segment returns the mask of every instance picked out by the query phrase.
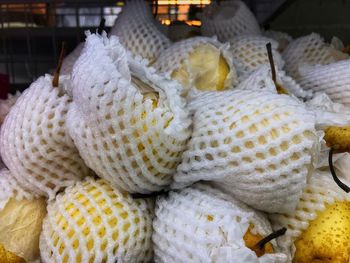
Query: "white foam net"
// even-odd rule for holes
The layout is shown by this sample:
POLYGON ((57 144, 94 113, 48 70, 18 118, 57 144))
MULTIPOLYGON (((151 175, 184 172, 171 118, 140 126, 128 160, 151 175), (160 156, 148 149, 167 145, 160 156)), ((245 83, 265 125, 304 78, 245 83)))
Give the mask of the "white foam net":
MULTIPOLYGON (((194 37, 188 39, 182 40, 174 43, 168 48, 161 52, 153 66, 160 72, 165 73, 167 77, 171 78, 173 73, 177 70, 183 65, 189 64, 189 57, 194 51, 197 47, 199 48, 204 47, 208 45, 215 48, 218 52, 225 60, 229 69, 229 71, 225 80, 224 88, 231 88, 238 83, 235 66, 233 64, 232 55, 227 45, 222 44, 215 39, 217 38, 199 37, 194 37)), ((185 81, 181 81, 183 85, 184 90, 181 92, 185 93, 188 92, 191 87, 196 87, 194 82, 197 77, 198 72, 192 72, 187 67, 188 75, 185 81)), ((205 61, 210 64, 213 61, 207 61, 204 56, 201 61, 205 61)), ((201 73, 206 75, 206 72, 201 73)), ((217 66, 219 64, 214 64, 217 66)))
POLYGON ((286 259, 285 255, 278 253, 278 249, 275 242, 272 242, 275 254, 265 254, 262 258, 257 258, 253 251, 246 247, 243 237, 247 231, 249 226, 254 226, 250 231, 254 234, 259 234, 265 236, 271 233, 271 227, 264 215, 255 211, 238 201, 229 196, 222 193, 215 189, 203 184, 198 184, 189 188, 176 192, 171 192, 165 197, 158 198, 156 204, 156 216, 153 222, 154 233, 152 239, 153 239, 155 255, 155 262, 284 262, 280 259, 286 259))
POLYGON ((288 74, 289 75, 298 80, 300 78, 299 71, 299 66, 305 64, 314 65, 319 64, 323 65, 332 63, 341 60, 346 59, 350 56, 338 50, 331 45, 325 43, 322 37, 316 33, 312 33, 312 34, 302 37, 296 39, 291 42, 287 47, 282 54, 282 56, 285 61, 285 69, 288 74))
POLYGON ((350 106, 350 58, 342 61, 332 63, 327 65, 305 66, 300 68, 300 76, 299 83, 305 90, 309 90, 315 92, 320 93, 324 92, 335 102, 341 103, 347 106, 350 106))
POLYGON ((0 171, 0 210, 4 208, 10 198, 14 198, 17 200, 29 199, 29 200, 33 198, 33 195, 28 191, 22 188, 17 182, 15 178, 11 175, 10 171, 6 168, 2 168, 0 171))
POLYGON ((64 193, 58 195, 47 207, 48 214, 43 224, 43 228, 40 240, 40 248, 42 260, 46 262, 104 262, 108 263, 121 262, 149 262, 152 257, 152 244, 151 240, 153 211, 151 205, 148 201, 139 199, 134 200, 126 193, 122 193, 112 187, 102 179, 96 180, 89 178, 82 182, 78 182, 75 186, 67 188, 64 193))
POLYGON ((110 31, 110 35, 118 36, 120 41, 124 47, 128 49, 133 55, 137 55, 147 59, 151 62, 155 60, 161 51, 169 46, 171 42, 159 29, 153 17, 151 10, 146 1, 140 0, 132 0, 127 2, 121 13, 119 14, 115 24, 110 31))
POLYGON ((215 2, 210 5, 204 9, 203 13, 200 18, 202 23, 201 27, 201 31, 204 36, 212 36, 216 35, 221 42, 225 42, 229 40, 234 37, 246 34, 260 35, 260 30, 259 25, 255 17, 246 5, 242 1, 238 0, 234 0, 232 1, 223 1, 219 5, 215 2))
POLYGON ((85 162, 101 177, 106 179, 115 186, 131 192, 147 192, 160 190, 170 184, 174 173, 178 164, 190 133, 189 128, 191 121, 180 95, 180 86, 177 82, 166 79, 155 73, 144 65, 132 60, 128 62, 125 51, 115 36, 109 39, 105 36, 89 35, 86 40, 86 47, 73 70, 73 100, 74 104, 69 113, 69 131, 85 162))
POLYGON ((268 31, 263 31, 263 35, 269 38, 273 39, 278 42, 278 50, 279 52, 283 52, 283 51, 293 39, 290 35, 284 32, 271 30, 266 30, 268 31))
POLYGON ((295 249, 293 243, 299 237, 302 232, 308 228, 309 222, 315 219, 317 215, 317 212, 324 211, 326 204, 330 205, 337 201, 341 202, 344 201, 350 201, 350 196, 336 184, 328 172, 315 171, 305 188, 295 211, 291 211, 290 213, 280 214, 272 214, 269 216, 273 226, 276 230, 282 226, 287 228, 286 234, 278 238, 278 244, 286 253, 293 254, 295 249))
POLYGON ((273 57, 276 69, 282 69, 284 62, 281 56, 278 51, 278 43, 272 39, 266 37, 254 35, 248 35, 246 36, 241 36, 234 38, 229 41, 230 45, 230 50, 233 56, 235 65, 239 75, 245 75, 250 73, 258 68, 262 65, 270 65, 269 62, 266 45, 267 43, 271 43, 273 57))
POLYGON ((63 92, 63 86, 68 85, 68 79, 64 77, 60 77, 60 87, 52 87, 52 77, 48 75, 41 77, 36 81, 25 91, 12 108, 1 128, 0 146, 1 154, 4 162, 12 174, 23 188, 36 194, 53 198, 57 192, 88 174, 88 169, 84 164, 66 130, 66 117, 70 103, 70 99, 63 92))
POLYGON ((8 98, 3 100, 1 98, 0 101, 0 127, 1 125, 5 119, 5 118, 9 112, 11 108, 15 103, 21 94, 21 93, 17 91, 15 95, 9 94, 8 93, 8 98))
POLYGON ((70 75, 72 71, 74 64, 80 55, 81 52, 84 46, 84 43, 80 43, 75 49, 64 58, 61 68, 60 73, 62 75, 70 75))
POLYGON ((174 187, 181 187, 196 181, 203 180, 216 181, 218 185, 231 193, 237 198, 253 207, 267 212, 288 211, 295 208, 306 182, 307 175, 310 171, 318 140, 315 129, 315 117, 313 113, 306 110, 302 103, 286 95, 281 95, 265 92, 242 90, 236 90, 217 93, 207 92, 194 101, 189 106, 194 111, 193 124, 193 133, 176 174, 174 187))

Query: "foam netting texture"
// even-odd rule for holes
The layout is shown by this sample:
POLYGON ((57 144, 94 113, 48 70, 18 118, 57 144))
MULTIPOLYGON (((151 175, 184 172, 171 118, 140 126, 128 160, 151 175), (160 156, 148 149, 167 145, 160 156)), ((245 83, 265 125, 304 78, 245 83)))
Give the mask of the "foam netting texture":
POLYGON ((81 52, 84 46, 84 43, 80 43, 75 49, 64 58, 61 68, 60 73, 60 75, 70 75, 72 71, 74 64, 80 55, 81 52))
POLYGON ((0 99, 0 127, 1 125, 5 119, 11 108, 15 103, 19 97, 20 97, 21 93, 17 91, 16 94, 12 95, 13 94, 8 94, 8 95, 7 99, 0 99))
POLYGON ((345 60, 326 65, 304 66, 300 68, 300 76, 299 83, 304 89, 319 93, 325 92, 334 102, 341 103, 349 107, 350 105, 350 58, 345 60))
POLYGON ((260 66, 265 64, 270 65, 269 62, 266 45, 267 43, 271 43, 273 57, 276 69, 283 69, 284 62, 278 50, 278 43, 272 39, 262 36, 250 35, 234 38, 229 41, 230 45, 230 50, 233 56, 235 66, 239 75, 245 75, 249 74, 260 66))
POLYGON ((293 39, 290 35, 284 32, 271 30, 266 30, 268 31, 263 31, 262 34, 266 37, 273 39, 278 42, 278 50, 279 52, 283 52, 284 50, 293 39))
POLYGON ((14 198, 19 201, 25 199, 31 200, 33 198, 32 194, 28 191, 22 188, 17 182, 15 178, 11 175, 10 171, 6 168, 2 168, 0 171, 0 210, 3 209, 10 198, 14 198))
POLYGON ((82 182, 78 182, 75 186, 67 188, 64 193, 59 194, 55 200, 49 203, 47 216, 43 223, 43 228, 40 239, 40 249, 42 260, 46 262, 65 262, 69 263, 82 262, 90 262, 94 263, 103 262, 109 263, 120 262, 149 262, 153 255, 151 239, 152 233, 153 206, 150 200, 138 199, 133 200, 129 194, 120 192, 112 187, 102 179, 96 180, 89 178, 82 182))
POLYGON ((153 238, 155 257, 155 262, 273 262, 283 262, 287 256, 280 253, 275 241, 271 242, 274 248, 275 254, 266 254, 262 257, 258 258, 253 251, 246 247, 243 237, 251 225, 251 233, 266 236, 272 232, 270 224, 264 215, 252 209, 228 195, 224 194, 216 189, 204 184, 197 184, 189 188, 184 189, 180 191, 172 191, 166 196, 160 197, 157 199, 155 212, 156 216, 153 222, 153 238))
POLYGON ((191 103, 188 107, 194 112, 193 121, 193 132, 187 148, 182 157, 182 161, 177 170, 173 187, 177 188, 201 180, 213 181, 242 201, 255 208, 268 212, 274 212, 289 211, 295 208, 306 182, 307 176, 312 167, 314 158, 317 152, 318 140, 315 129, 315 117, 314 113, 307 111, 303 104, 296 99, 286 95, 280 95, 265 91, 234 90, 217 93, 207 92, 191 103))
POLYGON ((151 10, 146 1, 142 0, 132 0, 127 2, 121 13, 119 14, 115 24, 110 31, 110 35, 114 35, 118 36, 121 43, 126 48, 134 55, 147 59, 151 62, 155 60, 160 52, 166 48, 171 44, 170 40, 161 32, 156 24, 157 22, 153 17, 151 10))
POLYGON ((219 5, 215 2, 208 6, 203 10, 203 13, 200 17, 202 23, 201 27, 201 31, 204 36, 214 36, 216 35, 221 42, 225 42, 231 39, 231 38, 246 34, 258 35, 261 34, 259 25, 255 17, 246 5, 242 1, 238 0, 228 1, 223 1, 219 5))
POLYGON ((21 186, 35 195, 41 195, 53 199, 57 192, 79 180, 89 173, 88 169, 85 165, 66 130, 66 120, 70 99, 63 91, 65 85, 69 85, 69 78, 61 77, 59 87, 52 87, 52 77, 47 75, 35 81, 21 96, 11 110, 1 128, 0 147, 2 158, 5 164, 21 186))
MULTIPOLYGON (((245 78, 242 77, 241 83, 237 86, 237 89, 250 90, 267 90, 271 92, 276 93, 276 87, 272 79, 271 68, 267 65, 262 65, 256 70, 255 70, 245 78)), ((312 97, 313 93, 310 91, 306 91, 301 88, 299 84, 295 82, 292 78, 286 75, 284 71, 280 70, 276 70, 277 82, 281 84, 289 93, 301 98, 308 99, 312 97)))
POLYGON ((299 237, 302 232, 308 228, 310 222, 316 218, 318 212, 325 210, 327 204, 330 205, 337 201, 341 202, 344 201, 350 201, 350 196, 336 184, 328 172, 315 171, 305 188, 295 211, 291 211, 290 213, 280 214, 273 214, 269 215, 274 229, 278 229, 282 226, 287 228, 287 233, 277 239, 279 245, 284 252, 293 256, 295 251, 294 241, 299 237))
POLYGON ((299 71, 299 67, 304 64, 313 65, 319 64, 324 65, 332 63, 341 60, 349 58, 348 54, 342 52, 331 45, 325 43, 323 38, 319 35, 313 32, 312 34, 298 38, 292 41, 283 52, 282 56, 285 62, 285 69, 288 75, 289 75, 297 80, 300 78, 299 71))
MULTIPOLYGON (((197 47, 202 46, 207 44, 213 46, 218 49, 225 60, 230 70, 227 76, 224 84, 224 88, 231 88, 238 83, 236 70, 233 62, 232 55, 229 48, 229 45, 220 43, 216 38, 202 37, 195 37, 187 39, 176 42, 166 49, 160 53, 156 61, 152 66, 158 71, 164 73, 170 79, 172 74, 175 70, 180 69, 181 63, 188 63, 188 59, 190 55, 197 47)), ((184 92, 188 91, 192 86, 193 81, 195 76, 189 72, 188 73, 190 74, 189 78, 190 78, 188 86, 184 86, 184 92)))
POLYGON ((156 74, 153 68, 148 68, 140 62, 132 59, 128 60, 125 50, 113 35, 109 40, 105 35, 101 36, 93 34, 87 37, 85 49, 73 69, 73 106, 69 113, 69 130, 83 158, 89 167, 95 171, 99 176, 106 179, 115 186, 130 192, 140 192, 145 193, 162 189, 171 183, 172 177, 180 160, 190 134, 191 119, 185 106, 185 102, 180 95, 180 84, 156 74))

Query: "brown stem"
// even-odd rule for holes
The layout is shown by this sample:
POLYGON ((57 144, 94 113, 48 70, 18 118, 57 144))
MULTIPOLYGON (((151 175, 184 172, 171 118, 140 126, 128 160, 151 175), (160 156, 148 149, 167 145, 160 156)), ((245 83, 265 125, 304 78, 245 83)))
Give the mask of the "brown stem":
POLYGON ((59 85, 59 76, 65 53, 65 42, 62 42, 61 50, 59 59, 58 64, 58 65, 54 74, 54 76, 52 82, 52 86, 54 87, 58 87, 59 85))
POLYGON ((270 42, 266 44, 267 51, 268 55, 268 57, 270 64, 272 76, 272 79, 276 87, 278 86, 277 84, 276 77, 276 73, 273 57, 272 50, 272 46, 270 42))
POLYGON ((264 249, 265 245, 272 240, 281 236, 285 234, 287 230, 285 227, 282 228, 272 233, 259 241, 256 245, 256 247, 260 249, 260 250, 264 249))
POLYGON ((101 20, 98 28, 97 31, 98 35, 99 33, 100 35, 105 28, 105 20, 106 22, 105 18, 101 18, 101 20))
POLYGON ((330 171, 332 175, 333 179, 339 187, 345 191, 347 193, 349 193, 350 192, 350 188, 347 185, 340 181, 341 180, 337 177, 333 164, 333 149, 331 148, 329 152, 328 160, 329 164, 330 171))

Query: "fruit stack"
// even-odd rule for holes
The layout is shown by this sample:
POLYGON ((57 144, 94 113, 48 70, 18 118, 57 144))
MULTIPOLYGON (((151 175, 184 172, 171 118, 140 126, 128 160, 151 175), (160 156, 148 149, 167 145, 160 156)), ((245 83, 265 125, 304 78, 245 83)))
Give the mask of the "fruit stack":
MULTIPOLYGON (((342 43, 328 44, 317 34, 294 39, 282 32, 261 32, 255 18, 242 1, 234 1, 210 5, 203 14, 202 36, 171 43, 153 17, 144 1, 130 0, 117 21, 110 36, 103 32, 86 34, 86 39, 66 61, 64 74, 47 75, 40 77, 21 94, 1 124, 0 149, 4 165, 0 171, 0 262, 88 263, 111 262, 232 262, 237 263, 328 262, 347 263, 350 259, 350 223, 349 168, 346 164, 350 147, 350 117, 348 86, 349 56, 341 50, 342 43), (131 20, 130 14, 137 14, 137 19, 131 20), (334 77, 336 82, 326 82, 334 77)), ((2 116, 16 99, 11 97, 9 101, 1 102, 2 116)))

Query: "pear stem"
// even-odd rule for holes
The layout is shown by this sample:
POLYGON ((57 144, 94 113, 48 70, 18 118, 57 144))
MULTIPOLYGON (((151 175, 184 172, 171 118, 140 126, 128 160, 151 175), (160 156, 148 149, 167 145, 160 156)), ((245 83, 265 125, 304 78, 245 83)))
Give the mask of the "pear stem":
POLYGON ((59 76, 65 53, 65 42, 62 42, 62 43, 58 65, 54 74, 54 76, 52 82, 52 86, 54 87, 58 87, 59 85, 59 76))
POLYGON ((163 194, 167 194, 168 192, 169 191, 162 190, 161 191, 155 192, 153 192, 149 194, 146 194, 136 193, 130 195, 135 199, 147 198, 156 197, 163 194))
POLYGON ((105 18, 101 18, 100 24, 99 25, 97 31, 98 34, 101 34, 105 27, 105 20, 106 22, 105 18))
POLYGON ((264 249, 265 245, 272 240, 281 236, 285 234, 287 230, 285 227, 282 228, 272 233, 259 241, 256 245, 256 247, 260 249, 260 250, 264 249))
POLYGON ((330 171, 332 175, 334 181, 335 181, 337 185, 347 193, 349 193, 350 192, 350 188, 347 185, 340 181, 341 180, 337 177, 333 164, 333 148, 331 148, 329 152, 328 160, 329 164, 330 171))
POLYGON ((267 51, 268 57, 270 64, 271 69, 272 79, 276 87, 277 87, 276 74, 275 66, 273 58, 272 50, 272 46, 270 42, 266 44, 267 51))

